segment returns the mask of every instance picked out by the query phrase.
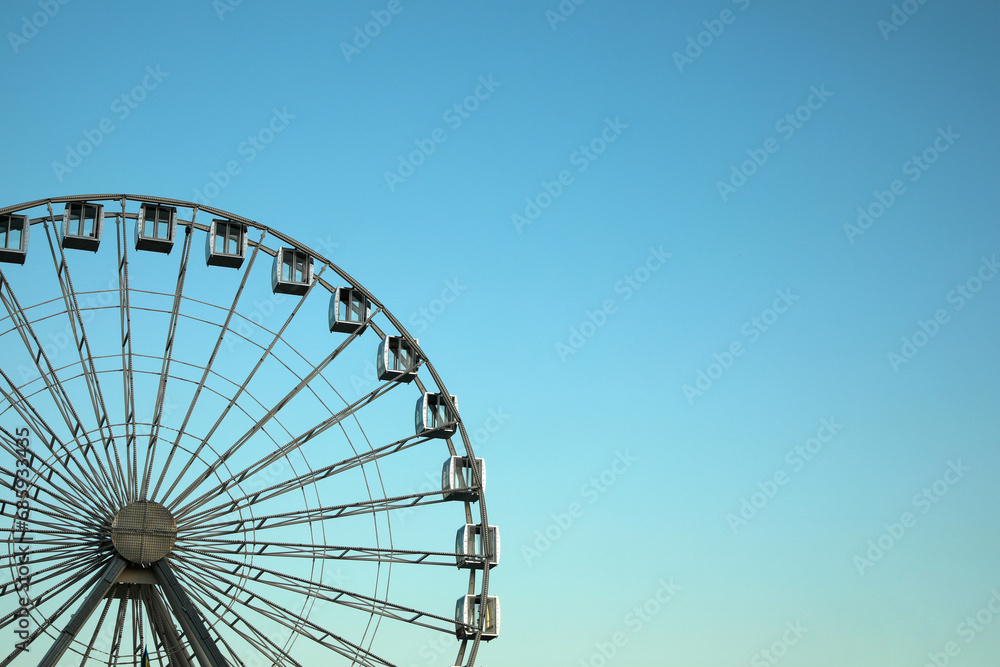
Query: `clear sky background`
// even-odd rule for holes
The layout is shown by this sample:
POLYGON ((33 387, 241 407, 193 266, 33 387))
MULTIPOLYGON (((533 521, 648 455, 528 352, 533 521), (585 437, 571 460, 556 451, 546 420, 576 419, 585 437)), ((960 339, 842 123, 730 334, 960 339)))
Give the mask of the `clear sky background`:
POLYGON ((502 636, 482 649, 478 664, 558 666, 901 665, 987 665, 1000 650, 1000 577, 998 414, 1000 260, 996 180, 1000 5, 982 0, 797 2, 781 1, 445 3, 419 0, 332 3, 188 0, 167 3, 69 1, 42 22, 39 2, 9 0, 0 7, 0 78, 3 82, 0 206, 57 195, 121 192, 200 201, 273 226, 325 253, 375 293, 421 342, 474 430, 499 412, 503 427, 474 445, 487 462, 489 519, 500 526, 504 551, 490 584, 502 606, 502 636))

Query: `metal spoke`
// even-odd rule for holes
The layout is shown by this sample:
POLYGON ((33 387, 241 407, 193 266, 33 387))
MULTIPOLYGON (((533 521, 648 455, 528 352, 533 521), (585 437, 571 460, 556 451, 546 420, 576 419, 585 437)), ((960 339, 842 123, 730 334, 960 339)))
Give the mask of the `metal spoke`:
MULTIPOLYGON (((115 473, 120 473, 121 463, 109 422, 107 410, 86 331, 63 248, 58 240, 54 243, 46 221, 45 230, 71 329, 96 419, 112 479, 112 489, 120 502, 123 501, 124 481, 115 473), (114 451, 115 461, 110 460, 109 450, 114 451)), ((54 222, 55 217, 50 202, 48 206, 50 217, 54 222)))
MULTIPOLYGON (((35 473, 34 477, 29 478, 29 487, 32 491, 31 500, 41 502, 57 513, 60 508, 70 516, 81 516, 97 521, 107 515, 107 509, 93 504, 93 498, 80 489, 80 482, 74 477, 69 476, 63 472, 64 467, 56 465, 39 457, 34 457, 27 467, 35 473), (52 499, 52 503, 39 500, 39 493, 44 493, 47 497, 52 499), (53 483, 54 477, 62 484, 53 483)), ((6 487, 14 486, 15 495, 19 498, 20 494, 12 483, 6 487)), ((4 446, 7 451, 17 458, 17 454, 4 446)))
POLYGON ((160 581, 165 595, 176 616, 185 629, 185 633, 188 637, 202 667, 225 667, 226 663, 205 626, 202 618, 196 607, 191 602, 185 590, 177 579, 166 559, 153 563, 152 570, 160 581))
MULTIPOLYGON (((59 566, 58 564, 50 566, 32 574, 31 581, 33 585, 48 581, 55 580, 54 585, 40 595, 33 598, 32 602, 37 606, 49 601, 52 597, 62 592, 79 580, 81 573, 92 570, 99 563, 103 563, 106 559, 106 555, 98 555, 81 560, 77 558, 66 564, 59 566), (71 575, 64 579, 64 575, 71 575)), ((17 590, 15 582, 4 583, 0 597, 13 593, 17 590)), ((16 612, 12 612, 0 618, 0 628, 4 627, 13 621, 16 612)))
MULTIPOLYGON (((37 459, 30 464, 37 464, 48 469, 50 477, 47 479, 38 474, 33 478, 29 478, 28 488, 34 490, 31 500, 33 504, 41 504, 46 507, 51 514, 59 516, 69 521, 82 522, 88 519, 92 521, 99 518, 99 514, 86 514, 79 516, 85 511, 85 507, 82 503, 72 504, 67 503, 67 493, 58 493, 65 490, 51 484, 51 475, 62 476, 60 471, 41 459, 37 459), (45 492, 46 497, 51 498, 53 502, 42 500, 39 496, 41 492, 45 492), (38 484, 42 481, 50 482, 46 484, 38 484)), ((16 482, 9 481, 6 476, 2 482, 2 486, 14 492, 14 497, 20 497, 21 493, 17 488, 16 482)), ((8 447, 0 438, 0 447, 11 454, 13 458, 18 458, 16 451, 8 447)), ((15 473, 0 467, 1 472, 8 474, 10 480, 16 479, 15 473)), ((0 500, 0 507, 8 501, 0 500)), ((0 432, 6 432, 0 427, 0 432)))
POLYGON ((141 488, 139 492, 139 499, 146 499, 150 479, 152 475, 156 449, 160 428, 169 372, 173 354, 181 301, 186 275, 192 239, 191 235, 192 227, 187 225, 186 230, 176 288, 172 305, 157 393, 153 414, 153 420, 147 448, 147 463, 143 472, 141 488))
MULTIPOLYGON (((354 661, 365 658, 364 665, 396 667, 396 665, 366 650, 362 647, 319 625, 256 593, 243 589, 239 600, 242 607, 250 609, 263 616, 284 626, 299 635, 354 661), (337 644, 329 643, 326 639, 333 639, 337 644)), ((230 582, 209 570, 200 570, 198 575, 187 573, 190 578, 199 582, 202 590, 207 588, 225 596, 225 592, 209 581, 206 575, 226 585, 230 582)))
MULTIPOLYGON (((272 557, 339 560, 430 565, 456 566, 456 557, 463 554, 450 552, 411 550, 384 548, 277 542, 254 540, 230 540, 215 538, 204 538, 190 537, 185 540, 185 546, 179 547, 178 552, 185 553, 189 551, 201 555, 222 554, 236 556, 244 553, 272 557)), ((465 555, 470 561, 484 561, 486 557, 481 555, 465 555)))
POLYGON ((111 588, 126 565, 126 561, 119 556, 114 556, 111 560, 90 592, 70 621, 40 663, 38 667, 54 667, 79 632, 111 588))
POLYGON ((136 499, 137 473, 138 463, 135 424, 136 417, 135 408, 131 319, 128 264, 128 253, 127 230, 125 230, 126 210, 126 198, 121 199, 122 212, 115 226, 117 231, 119 307, 121 327, 121 360, 125 422, 126 458, 127 475, 126 482, 126 497, 130 502, 136 499))
MULTIPOLYGON (((94 447, 51 363, 30 322, 25 316, 2 271, 0 271, 0 299, 10 314, 20 336, 39 372, 54 406, 64 421, 72 438, 84 438, 86 444, 82 450, 90 472, 70 453, 67 454, 90 484, 93 492, 100 494, 109 505, 113 503, 103 484, 97 483, 96 478, 102 476, 106 481, 110 479, 99 459, 101 474, 97 473, 87 452, 94 447)), ((0 369, 0 375, 7 387, 0 386, 4 399, 28 422, 32 421, 25 413, 21 401, 27 405, 32 416, 44 423, 40 416, 5 372, 0 369)), ((64 444, 46 424, 42 433, 35 425, 34 432, 51 447, 48 436, 65 448, 64 444)))
MULTIPOLYGON (((269 344, 265 351, 245 379, 243 383, 231 399, 197 449, 193 452, 191 457, 178 476, 165 493, 165 497, 170 497, 176 486, 196 459, 201 450, 212 437, 236 403, 266 359, 270 356, 275 345, 281 340, 281 336, 291 323, 308 296, 308 292, 298 302, 280 329, 269 344)), ((174 508, 189 494, 195 489, 189 486, 181 495, 170 502, 170 507, 174 508)), ((199 484, 208 477, 202 476, 195 485, 199 484)), ((310 286, 310 291, 316 283, 310 286)))
MULTIPOLYGON (((0 667, 5 667, 32 643, 46 630, 54 624, 69 608, 76 599, 72 597, 61 605, 45 619, 25 641, 21 648, 15 647, 15 650, 11 653, 0 663, 0 667)), ((51 589, 33 601, 38 605, 44 600, 58 594, 75 582, 64 583, 61 587, 51 589)), ((91 587, 101 579, 103 572, 98 572, 85 582, 81 589, 85 590, 91 587)), ((7 624, 8 615, 3 618, 4 623, 0 623, 0 628, 7 624)), ((9 616, 13 619, 14 611, 9 616)))
POLYGON ((399 496, 317 508, 305 508, 295 511, 269 515, 250 519, 242 518, 212 523, 190 526, 184 525, 183 529, 194 535, 212 536, 230 534, 235 530, 260 530, 266 528, 274 529, 294 525, 313 523, 329 519, 405 509, 452 501, 442 500, 440 491, 430 491, 399 496), (436 499, 423 501, 432 497, 436 499))
POLYGON ((208 377, 223 343, 238 304, 243 293, 266 232, 262 232, 261 237, 250 258, 233 301, 228 311, 211 355, 204 367, 204 370, 173 444, 159 476, 150 499, 155 500, 183 436, 208 377))
MULTIPOLYGON (((169 664, 175 667, 192 667, 189 657, 171 618, 168 614, 157 588, 153 586, 143 586, 143 601, 147 611, 151 627, 160 639, 160 642, 168 656, 169 664)), ((161 665, 163 664, 162 658, 158 657, 161 665)))
MULTIPOLYGON (((181 513, 189 522, 210 520, 230 512, 247 508, 305 487, 332 476, 364 465, 428 441, 426 437, 414 435, 374 449, 360 453, 337 462, 299 475, 291 479, 273 485, 262 490, 233 499, 223 504, 213 506, 190 516, 181 513)), ((261 462, 257 462, 255 471, 240 476, 241 480, 252 476, 261 466, 261 462)), ((266 465, 277 459, 268 457, 265 461, 266 465)), ((229 489, 224 484, 220 489, 229 489)))
MULTIPOLYGON (((440 631, 447 632, 453 631, 453 620, 435 614, 396 604, 322 583, 251 563, 245 562, 217 555, 210 558, 196 559, 192 558, 192 563, 198 562, 200 572, 232 573, 232 569, 222 567, 214 561, 236 566, 237 571, 242 568, 258 573, 250 579, 256 583, 299 593, 317 600, 332 602, 367 613, 374 613, 390 619, 402 621, 440 631), (419 621, 423 618, 445 622, 444 628, 419 621), (269 575, 275 579, 267 579, 262 575, 269 575)), ((245 592, 250 592, 245 588, 241 588, 245 592)))
MULTIPOLYGON (((390 382, 380 386, 368 394, 308 430, 261 459, 234 475, 217 487, 209 491, 176 512, 178 519, 226 491, 232 486, 241 482, 280 458, 287 455, 352 415, 365 406, 399 386, 399 383, 390 382)), ((171 506, 172 508, 213 473, 257 431, 257 425, 242 436, 236 443, 189 486, 187 490, 178 497, 171 506)))
POLYGON ((101 629, 109 611, 113 601, 113 599, 109 597, 106 601, 102 610, 91 638, 82 656, 81 663, 81 667, 84 667, 88 659, 99 636, 101 629))
MULTIPOLYGON (((207 583, 201 583, 199 579, 195 577, 194 582, 201 585, 190 587, 192 594, 199 603, 217 617, 216 624, 221 623, 225 625, 245 641, 266 656, 276 664, 287 661, 298 664, 293 658, 285 655, 282 649, 245 617, 237 612, 234 605, 227 606, 220 598, 213 595, 213 591, 219 590, 207 583), (230 614, 240 623, 249 630, 251 634, 241 630, 238 624, 225 620, 225 614, 230 614), (218 611, 225 607, 224 613, 218 611)), ((191 576, 184 576, 191 581, 191 576)))

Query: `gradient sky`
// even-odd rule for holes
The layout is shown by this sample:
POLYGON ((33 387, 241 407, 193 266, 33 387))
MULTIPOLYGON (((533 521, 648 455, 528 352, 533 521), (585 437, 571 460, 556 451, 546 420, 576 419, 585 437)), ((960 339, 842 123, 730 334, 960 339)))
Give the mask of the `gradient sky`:
POLYGON ((4 83, 0 206, 57 195, 122 192, 203 201, 274 227, 322 251, 371 289, 421 341, 473 431, 499 410, 505 424, 474 444, 488 465, 487 504, 504 544, 490 587, 501 599, 503 630, 479 655, 483 666, 923 666, 953 643, 949 665, 985 666, 1000 653, 1000 621, 971 630, 965 619, 1000 609, 1000 457, 997 453, 1000 279, 996 173, 1000 6, 984 0, 796 2, 784 1, 451 3, 411 0, 336 3, 186 0, 168 3, 68 1, 36 31, 25 27, 41 3, 10 0, 0 8, 0 75, 4 83), (390 5, 400 11, 367 44, 355 36, 390 5), (880 539, 890 548, 869 566, 861 560, 880 539), (72 155, 81 142, 97 144, 78 160, 72 155), (458 296, 444 308, 436 300, 448 289, 458 296))

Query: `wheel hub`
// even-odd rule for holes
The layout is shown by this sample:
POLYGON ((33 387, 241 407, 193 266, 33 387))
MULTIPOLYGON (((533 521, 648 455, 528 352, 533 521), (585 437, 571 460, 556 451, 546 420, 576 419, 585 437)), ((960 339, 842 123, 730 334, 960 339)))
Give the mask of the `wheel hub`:
POLYGON ((170 512, 161 504, 149 501, 137 501, 126 506, 117 512, 112 522, 111 537, 114 547, 122 557, 134 563, 147 564, 161 560, 171 553, 177 534, 176 521, 170 512))

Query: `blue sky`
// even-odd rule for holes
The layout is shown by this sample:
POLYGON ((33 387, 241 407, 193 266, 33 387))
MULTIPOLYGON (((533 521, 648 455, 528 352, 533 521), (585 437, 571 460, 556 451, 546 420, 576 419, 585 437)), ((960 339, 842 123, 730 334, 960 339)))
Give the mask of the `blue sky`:
POLYGON ((620 2, 440 3, 412 0, 337 3, 186 0, 162 4, 53 2, 45 21, 34 18, 46 3, 15 0, 0 8, 0 73, 8 91, 3 109, 2 206, 59 195, 130 192, 201 202, 260 221, 321 251, 371 290, 421 342, 474 431, 499 412, 504 424, 473 446, 487 460, 489 519, 501 527, 503 555, 490 583, 504 610, 501 637, 482 649, 477 665, 764 665, 771 650, 783 665, 924 665, 953 642, 952 665, 983 665, 1000 649, 1000 627, 961 625, 987 607, 1000 583, 997 428, 1000 241, 995 192, 999 7, 983 0, 810 3, 713 0, 693 3, 620 2), (881 537, 891 548, 869 567, 860 560, 881 537))

